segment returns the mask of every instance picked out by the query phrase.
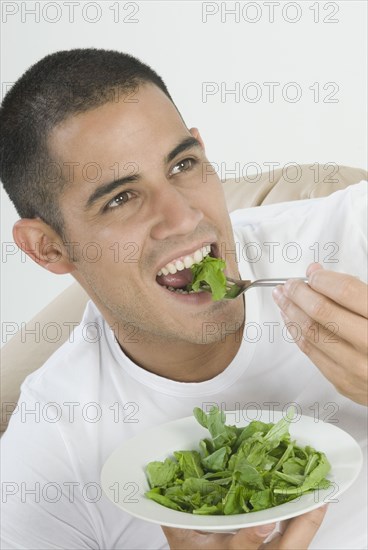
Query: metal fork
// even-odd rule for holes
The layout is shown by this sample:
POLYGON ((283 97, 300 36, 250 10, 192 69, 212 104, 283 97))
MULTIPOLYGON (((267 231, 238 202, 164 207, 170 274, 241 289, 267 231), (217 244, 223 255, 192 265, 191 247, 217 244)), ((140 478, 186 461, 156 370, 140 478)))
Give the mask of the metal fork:
POLYGON ((226 278, 227 282, 227 292, 223 299, 231 299, 235 298, 239 296, 248 290, 253 287, 271 287, 286 283, 286 281, 292 278, 295 279, 301 280, 307 283, 309 279, 301 277, 278 278, 270 279, 260 279, 255 281, 247 280, 238 280, 228 277, 226 278))

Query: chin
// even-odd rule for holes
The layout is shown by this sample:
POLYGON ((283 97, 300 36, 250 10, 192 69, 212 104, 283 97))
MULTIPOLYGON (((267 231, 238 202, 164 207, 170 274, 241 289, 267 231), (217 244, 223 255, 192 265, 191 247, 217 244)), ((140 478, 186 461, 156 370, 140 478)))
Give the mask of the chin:
POLYGON ((228 304, 230 307, 221 307, 224 303, 218 302, 218 307, 215 313, 213 311, 200 322, 197 319, 193 324, 197 326, 194 330, 186 333, 183 329, 175 336, 173 336, 172 341, 184 340, 190 343, 204 345, 209 345, 227 341, 226 338, 232 336, 236 338, 235 333, 240 331, 244 323, 244 310, 242 302, 238 303, 228 304))

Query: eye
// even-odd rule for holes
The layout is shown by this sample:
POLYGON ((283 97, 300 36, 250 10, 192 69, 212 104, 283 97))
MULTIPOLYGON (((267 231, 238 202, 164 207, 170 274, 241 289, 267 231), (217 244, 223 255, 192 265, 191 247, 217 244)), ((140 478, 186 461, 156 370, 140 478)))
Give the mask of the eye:
POLYGON ((177 163, 173 168, 170 173, 170 175, 175 175, 175 174, 191 170, 196 163, 197 163, 196 159, 191 158, 187 158, 177 163))
POLYGON ((105 208, 105 210, 111 209, 126 203, 134 196, 133 192, 129 191, 125 191, 121 192, 108 202, 105 208))

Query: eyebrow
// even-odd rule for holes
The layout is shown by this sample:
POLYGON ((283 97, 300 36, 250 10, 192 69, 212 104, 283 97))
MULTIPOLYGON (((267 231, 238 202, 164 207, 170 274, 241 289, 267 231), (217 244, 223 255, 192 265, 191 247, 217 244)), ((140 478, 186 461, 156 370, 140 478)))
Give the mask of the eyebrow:
POLYGON ((189 137, 184 139, 166 156, 165 161, 167 164, 171 162, 175 157, 184 151, 190 149, 194 147, 202 147, 200 143, 196 138, 192 137, 189 137))
POLYGON ((139 175, 132 175, 112 181, 97 188, 89 197, 87 201, 85 206, 85 210, 90 209, 93 205, 97 201, 104 196, 109 194, 117 188, 121 187, 122 185, 135 182, 139 179, 139 175))
MULTIPOLYGON (((104 196, 109 194, 117 188, 127 184, 137 182, 142 177, 138 174, 132 174, 132 175, 117 179, 107 183, 97 188, 89 197, 85 206, 85 210, 90 209, 94 203, 104 196)), ((165 158, 165 163, 168 164, 177 156, 184 151, 185 151, 194 147, 202 147, 199 141, 193 137, 189 137, 184 139, 175 147, 169 152, 165 158)))

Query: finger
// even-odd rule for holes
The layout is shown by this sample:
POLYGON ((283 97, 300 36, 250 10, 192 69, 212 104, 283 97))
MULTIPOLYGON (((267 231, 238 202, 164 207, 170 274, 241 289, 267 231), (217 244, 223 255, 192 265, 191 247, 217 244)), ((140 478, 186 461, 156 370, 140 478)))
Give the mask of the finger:
MULTIPOLYGON (((354 347, 340 336, 340 327, 336 322, 332 321, 323 326, 312 319, 302 311, 299 307, 291 302, 285 310, 287 313, 281 310, 281 315, 294 341, 303 345, 302 351, 308 355, 310 345, 315 347, 322 351, 328 356, 337 364, 344 366, 349 365, 349 372, 361 372, 363 356, 361 352, 354 347)), ((366 348, 366 344, 362 346, 362 352, 366 348)))
POLYGON ((368 285, 351 275, 338 273, 321 269, 316 269, 309 275, 308 282, 311 288, 328 297, 335 302, 356 313, 366 318, 368 317, 368 285))
POLYGON ((272 533, 275 528, 275 524, 269 524, 252 528, 242 529, 235 534, 224 534, 208 533, 191 530, 170 528, 161 526, 168 541, 171 550, 179 550, 183 549, 188 550, 201 548, 211 550, 241 550, 245 548, 248 550, 257 550, 262 544, 265 539, 272 533))
POLYGON ((278 534, 274 535, 270 541, 265 543, 260 546, 260 550, 279 550, 280 546, 280 543, 282 536, 279 532, 278 534))
POLYGON ((274 550, 278 550, 279 546, 279 543, 288 523, 292 520, 285 520, 281 522, 278 522, 276 527, 274 531, 271 536, 269 536, 266 540, 260 547, 260 549, 274 550))
MULTIPOLYGON (((333 332, 326 329, 308 317, 307 320, 302 320, 300 324, 298 321, 292 321, 282 313, 280 313, 290 334, 294 341, 305 354, 311 357, 311 354, 315 349, 321 352, 330 359, 336 373, 337 368, 347 370, 347 373, 350 377, 354 372, 363 374, 364 366, 362 354, 360 353, 347 342, 337 337, 337 332, 333 332)), ((330 323, 333 328, 335 323, 330 323)))
POLYGON ((303 353, 305 353, 327 379, 334 385, 338 392, 360 404, 368 405, 368 392, 366 371, 367 367, 364 358, 359 357, 359 362, 355 363, 349 361, 348 365, 354 365, 354 371, 352 367, 347 368, 338 364, 322 351, 303 338, 299 338, 296 343, 303 353))
POLYGON ((290 320, 295 320, 292 313, 294 303, 308 316, 300 320, 301 324, 304 320, 308 324, 308 318, 317 322, 331 332, 335 333, 337 326, 340 337, 358 349, 365 351, 367 346, 367 320, 359 315, 350 311, 335 303, 328 298, 314 291, 306 284, 297 280, 289 280, 276 295, 276 301, 280 308, 286 313, 290 320))
POLYGON ((242 550, 246 548, 248 550, 254 550, 262 548, 262 543, 272 534, 276 527, 276 524, 266 524, 268 525, 263 525, 253 528, 242 529, 237 532, 232 538, 230 542, 229 549, 234 550, 242 550))
POLYGON ((185 529, 170 528, 161 526, 169 544, 171 550, 188 550, 202 548, 205 550, 221 550, 229 548, 229 539, 233 535, 208 533, 185 529))
POLYGON ((326 514, 327 506, 322 506, 313 511, 293 519, 288 525, 279 542, 278 550, 294 550, 296 549, 304 550, 308 548, 319 528, 326 514))

